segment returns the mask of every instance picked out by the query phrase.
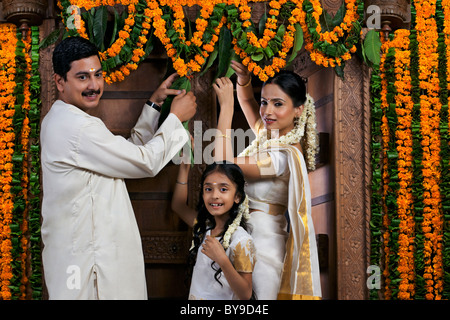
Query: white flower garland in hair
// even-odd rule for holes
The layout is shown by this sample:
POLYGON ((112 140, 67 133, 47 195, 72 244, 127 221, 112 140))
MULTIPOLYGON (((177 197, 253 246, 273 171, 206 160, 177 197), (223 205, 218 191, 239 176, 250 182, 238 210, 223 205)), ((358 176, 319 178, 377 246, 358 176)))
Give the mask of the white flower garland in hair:
POLYGON ((305 135, 305 127, 306 129, 306 135, 304 143, 305 159, 308 170, 312 171, 315 170, 315 157, 318 150, 318 137, 316 127, 316 121, 314 101, 312 97, 308 94, 306 94, 306 100, 303 111, 300 117, 295 120, 295 125, 293 129, 285 135, 277 138, 268 139, 268 134, 267 129, 263 128, 258 132, 257 136, 248 147, 239 154, 239 157, 253 155, 261 149, 267 149, 270 145, 281 144, 290 145, 298 143, 305 135))
POLYGON ((241 223, 242 219, 248 220, 250 216, 249 214, 248 197, 246 196, 244 200, 240 205, 238 211, 238 213, 232 224, 230 224, 227 230, 224 235, 223 246, 225 250, 229 247, 232 234, 233 234, 241 223))

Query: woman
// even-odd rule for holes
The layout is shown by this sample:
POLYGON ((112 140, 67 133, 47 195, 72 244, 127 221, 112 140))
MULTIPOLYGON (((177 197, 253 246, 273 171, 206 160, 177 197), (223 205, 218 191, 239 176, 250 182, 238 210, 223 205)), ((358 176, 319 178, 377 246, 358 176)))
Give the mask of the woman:
POLYGON ((264 83, 261 93, 261 102, 259 106, 255 99, 251 85, 251 75, 241 64, 233 61, 232 66, 237 75, 237 96, 242 109, 251 128, 256 133, 256 138, 237 158, 233 158, 231 139, 231 126, 234 102, 232 82, 227 78, 219 78, 213 86, 218 96, 220 107, 218 130, 221 134, 215 138, 215 159, 233 161, 241 167, 248 182, 246 190, 249 200, 251 233, 256 249, 256 263, 253 275, 253 285, 258 299, 321 299, 320 274, 314 228, 311 216, 311 198, 307 170, 314 170, 315 155, 317 151, 317 133, 315 127, 315 113, 312 99, 306 93, 306 86, 300 76, 288 71, 281 71, 264 83), (289 214, 289 231, 285 215, 287 210, 289 214), (305 152, 306 163, 302 153, 305 152))

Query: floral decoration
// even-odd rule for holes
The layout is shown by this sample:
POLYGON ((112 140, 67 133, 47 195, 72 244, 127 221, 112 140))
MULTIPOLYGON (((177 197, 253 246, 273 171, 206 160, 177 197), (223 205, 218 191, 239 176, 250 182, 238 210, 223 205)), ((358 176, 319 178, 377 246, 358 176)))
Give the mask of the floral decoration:
POLYGON ((39 31, 35 26, 29 31, 24 40, 14 24, 0 24, 0 59, 3 67, 0 71, 0 167, 3 176, 0 182, 0 240, 1 244, 0 253, 0 299, 4 300, 29 298, 29 288, 31 288, 33 298, 39 298, 41 294, 40 235, 40 219, 39 148, 37 142, 40 119, 39 113, 40 79, 38 72, 38 57, 39 31))
MULTIPOLYGON (((355 52, 361 28, 363 4, 362 0, 345 0, 345 5, 339 10, 341 20, 334 18, 336 25, 332 29, 323 32, 319 20, 323 12, 320 2, 316 0, 281 0, 277 1, 255 0, 213 0, 209 1, 191 0, 98 0, 94 1, 76 0, 59 0, 58 5, 69 36, 82 36, 102 46, 104 42, 104 31, 101 27, 102 23, 93 23, 97 19, 105 19, 99 11, 106 15, 105 8, 120 4, 128 7, 122 31, 114 29, 110 46, 100 53, 107 83, 121 81, 152 52, 152 34, 160 40, 179 75, 183 77, 192 78, 195 74, 207 70, 216 59, 218 52, 218 46, 232 46, 237 57, 257 76, 263 81, 286 66, 290 57, 293 59, 302 46, 305 34, 305 47, 311 54, 311 59, 320 65, 340 68, 338 74, 342 75, 343 63, 351 57, 351 53, 355 52), (264 25, 258 38, 256 27, 251 18, 252 9, 250 4, 257 2, 268 2, 268 14, 264 15, 259 25, 264 25), (185 7, 200 6, 199 14, 193 23, 186 17, 185 7)), ((226 50, 220 53, 228 58, 229 54, 226 50)), ((115 26, 118 20, 116 15, 115 26)))
MULTIPOLYGON (((444 0, 418 0, 412 2, 412 30, 397 30, 387 42, 383 40, 381 61, 379 69, 375 68, 371 80, 372 106, 372 166, 373 170, 372 189, 372 215, 371 222, 372 244, 371 263, 382 266, 384 281, 381 296, 386 299, 422 299, 433 300, 448 299, 450 292, 450 268, 449 184, 450 176, 448 93, 450 76, 448 62, 450 3, 444 0)), ((380 298, 380 292, 372 289, 371 298, 380 298)))

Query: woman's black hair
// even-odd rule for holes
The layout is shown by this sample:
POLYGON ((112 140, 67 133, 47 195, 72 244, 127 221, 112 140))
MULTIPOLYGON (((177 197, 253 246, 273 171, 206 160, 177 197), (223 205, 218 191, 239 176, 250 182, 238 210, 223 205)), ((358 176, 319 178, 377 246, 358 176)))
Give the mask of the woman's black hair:
MULTIPOLYGON (((245 181, 243 173, 240 167, 234 163, 223 161, 225 162, 214 162, 206 167, 202 175, 201 180, 199 200, 197 206, 197 221, 193 228, 193 242, 194 246, 189 250, 188 263, 190 274, 191 275, 196 261, 198 250, 202 243, 208 230, 214 229, 215 225, 215 219, 208 211, 203 200, 203 185, 206 178, 211 174, 215 172, 219 172, 227 176, 236 186, 236 192, 240 197, 239 203, 235 202, 229 212, 229 218, 226 222, 224 228, 225 232, 227 230, 230 224, 232 224, 238 214, 240 204, 244 201, 246 196, 244 188, 245 188, 245 181)), ((216 271, 215 276, 215 280, 222 284, 219 279, 222 271, 221 269, 215 267, 215 262, 210 266, 216 271)), ((246 230, 247 230, 247 226, 245 219, 241 219, 240 226, 246 230)), ((220 241, 223 242, 223 233, 220 241)))
POLYGON ((68 37, 61 41, 56 47, 53 53, 52 60, 54 72, 59 75, 65 80, 67 80, 67 73, 71 68, 71 63, 74 61, 86 58, 93 56, 97 56, 100 60, 98 49, 95 45, 88 40, 84 38, 80 37, 68 37))
POLYGON ((282 70, 264 82, 263 86, 267 84, 275 84, 279 86, 293 101, 294 107, 298 107, 302 105, 306 102, 306 87, 305 80, 300 76, 294 72, 287 70, 282 70))

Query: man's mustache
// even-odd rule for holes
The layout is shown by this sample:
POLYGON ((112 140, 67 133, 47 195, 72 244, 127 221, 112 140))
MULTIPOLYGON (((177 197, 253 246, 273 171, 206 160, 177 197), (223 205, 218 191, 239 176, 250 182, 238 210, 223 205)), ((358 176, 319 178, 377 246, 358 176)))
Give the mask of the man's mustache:
POLYGON ((99 95, 101 91, 99 90, 92 90, 88 91, 82 92, 82 95, 85 96, 96 94, 99 95))

